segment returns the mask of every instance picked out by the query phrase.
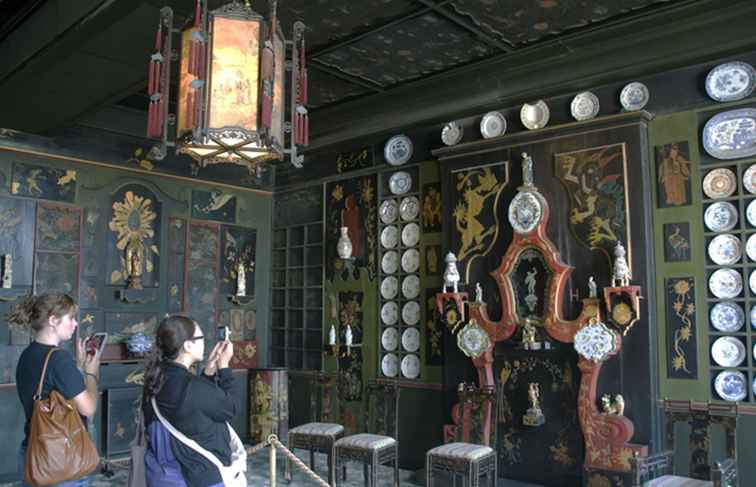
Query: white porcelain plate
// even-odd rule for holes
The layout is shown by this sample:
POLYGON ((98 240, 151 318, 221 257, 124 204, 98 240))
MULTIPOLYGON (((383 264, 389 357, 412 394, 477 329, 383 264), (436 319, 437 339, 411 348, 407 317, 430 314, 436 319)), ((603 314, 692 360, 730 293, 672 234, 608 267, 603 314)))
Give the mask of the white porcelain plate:
POLYGON ((398 252, 394 251, 387 251, 383 256, 381 262, 381 267, 383 272, 387 274, 393 274, 397 272, 399 267, 399 256, 398 252))
POLYGON ((756 234, 751 234, 746 243, 746 254, 750 260, 756 262, 756 234))
POLYGON ((481 135, 486 139, 496 137, 505 133, 506 132, 507 124, 504 115, 497 111, 493 111, 485 114, 480 123, 480 127, 481 135))
POLYGON ((738 221, 738 213, 736 208, 732 203, 725 201, 721 201, 712 204, 707 207, 704 216, 704 221, 708 229, 715 232, 729 231, 734 228, 738 221))
POLYGON ((404 350, 408 352, 415 352, 419 350, 420 346, 420 333, 416 327, 406 328, 402 335, 401 339, 404 350))
POLYGON ((543 100, 539 100, 532 104, 525 103, 521 108, 520 115, 521 121, 526 128, 530 130, 539 129, 545 127, 549 120, 550 116, 550 111, 547 104, 543 100))
POLYGON ((738 331, 743 325, 745 321, 745 317, 743 309, 737 303, 731 302, 717 302, 712 308, 710 312, 710 322, 713 327, 720 331, 730 333, 738 331))
POLYGON ((402 220, 407 221, 416 220, 419 214, 420 204, 418 198, 414 196, 410 196, 402 199, 399 208, 399 212, 402 220))
POLYGON ((645 107, 649 100, 649 90, 643 83, 637 82, 631 82, 624 87, 620 95, 620 102, 624 109, 628 111, 635 111, 640 110, 645 107))
POLYGON ((419 253, 417 249, 407 249, 403 254, 401 258, 401 266, 403 271, 407 273, 411 273, 417 271, 419 267, 419 253))
POLYGON ((402 293, 405 298, 410 299, 415 299, 419 295, 420 289, 420 283, 419 279, 417 275, 410 275, 405 277, 402 283, 402 293))
POLYGON ((750 317, 751 325, 756 331, 756 304, 754 304, 751 308, 750 313, 750 317))
POLYGON ((395 248, 399 242, 399 230, 397 226, 391 225, 384 228, 381 233, 380 239, 383 247, 389 249, 395 248))
POLYGON ((406 194, 411 188, 412 184, 412 177, 408 172, 404 171, 399 171, 392 174, 389 179, 389 188, 391 192, 396 195, 406 194))
POLYGON ((411 158, 413 150, 413 145, 410 139, 405 135, 402 134, 391 137, 386 143, 384 149, 384 157, 389 164, 396 166, 404 164, 411 158))
POLYGON ((725 160, 749 157, 756 154, 756 108, 741 108, 716 114, 706 122, 702 134, 703 146, 707 153, 716 158, 725 160))
POLYGON ((397 201, 393 199, 389 199, 382 202, 379 209, 379 212, 381 220, 384 224, 389 224, 395 222, 398 216, 399 212, 397 201))
POLYGON ((756 198, 750 202, 746 208, 746 216, 747 220, 751 226, 756 227, 756 198))
POLYGON ((402 311, 402 319, 406 325, 413 326, 419 322, 420 318, 420 309, 418 301, 409 301, 404 304, 402 311))
POLYGON ((708 249, 708 254, 713 263, 720 265, 730 265, 734 264, 740 260, 742 255, 740 239, 736 236, 731 234, 722 234, 717 236, 709 242, 708 249))
POLYGON ((395 328, 386 328, 383 332, 381 338, 381 343, 384 349, 388 351, 395 351, 398 346, 399 337, 398 332, 395 328))
POLYGON ((463 128, 460 123, 454 121, 446 124, 443 128, 441 134, 441 139, 444 144, 448 146, 453 146, 460 142, 463 136, 463 128))
POLYGON ((417 356, 413 354, 410 354, 405 356, 402 360, 401 365, 401 369, 403 376, 409 379, 414 379, 420 376, 420 362, 417 356))
POLYGON ((749 278, 749 285, 752 295, 756 295, 756 270, 752 270, 750 275, 749 278))
POLYGON ((726 370, 721 372, 716 376, 714 386, 717 393, 722 399, 729 401, 741 401, 747 396, 747 384, 746 379, 743 373, 739 371, 730 370, 726 370))
POLYGON ((398 317, 399 313, 398 304, 394 301, 390 301, 383 304, 381 308, 381 318, 384 324, 390 326, 395 325, 398 321, 398 317))
POLYGON ((741 275, 737 270, 727 268, 717 270, 709 277, 709 287, 713 295, 720 299, 731 299, 736 297, 742 292, 743 284, 741 275))
POLYGON ((752 194, 756 194, 756 164, 753 164, 747 168, 743 175, 743 186, 748 192, 752 194))
POLYGON ((714 199, 719 198, 723 198, 731 196, 737 188, 737 184, 736 177, 733 171, 727 168, 718 168, 708 172, 704 178, 702 185, 704 193, 710 198, 714 199))
POLYGON ((723 102, 735 101, 748 97, 753 91, 756 84, 756 72, 751 65, 743 62, 728 62, 717 66, 711 70, 707 76, 705 84, 706 91, 709 96, 716 101, 723 102))
POLYGON ((585 91, 577 94, 573 99, 570 106, 572 117, 579 121, 589 120, 596 117, 599 111, 599 101, 595 94, 589 91, 585 91))
POLYGON ((413 223, 406 224, 402 230, 402 242, 404 246, 409 247, 413 247, 417 245, 419 241, 420 235, 420 228, 418 224, 413 222, 413 223))
POLYGON ((396 297, 398 292, 398 282, 397 278, 393 276, 389 276, 384 279, 381 283, 380 288, 381 296, 385 299, 392 299, 396 297))
POLYGON ((721 367, 736 367, 742 363, 746 358, 746 350, 743 342, 735 337, 729 336, 722 336, 715 340, 711 347, 711 354, 714 361, 721 367))
POLYGON ((381 362, 381 370, 384 376, 391 377, 396 377, 399 371, 399 360, 397 356, 393 353, 387 353, 383 358, 381 362))

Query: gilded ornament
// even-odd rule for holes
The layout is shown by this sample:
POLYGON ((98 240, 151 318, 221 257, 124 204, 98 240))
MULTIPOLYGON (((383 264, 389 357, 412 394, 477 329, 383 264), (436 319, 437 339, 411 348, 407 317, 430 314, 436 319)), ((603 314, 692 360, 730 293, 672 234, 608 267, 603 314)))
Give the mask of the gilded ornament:
POLYGON ((625 326, 630 323, 633 317, 633 312, 629 305, 623 302, 620 302, 615 305, 612 310, 612 320, 616 323, 620 325, 625 326))

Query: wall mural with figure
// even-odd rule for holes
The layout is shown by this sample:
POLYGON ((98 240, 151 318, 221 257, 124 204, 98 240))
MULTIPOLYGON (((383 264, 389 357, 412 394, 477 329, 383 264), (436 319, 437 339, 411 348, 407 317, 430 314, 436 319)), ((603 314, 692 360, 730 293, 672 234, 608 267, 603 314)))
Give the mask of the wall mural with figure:
POLYGON ((631 248, 628 244, 630 239, 626 151, 625 144, 615 144, 606 146, 592 148, 571 152, 555 154, 555 175, 567 190, 569 197, 569 222, 572 233, 576 240, 588 248, 602 253, 610 266, 613 248, 618 241, 628 249, 628 263, 632 269, 632 259, 631 248))
POLYGON ((497 210, 502 192, 509 182, 508 161, 493 164, 469 168, 452 172, 451 180, 452 188, 450 202, 453 216, 451 238, 451 246, 457 258, 457 263, 463 282, 470 282, 471 265, 477 258, 487 256, 492 250, 500 232, 500 214, 497 210))
POLYGON ((688 222, 677 222, 663 225, 664 245, 664 260, 667 262, 683 262, 690 261, 691 249, 690 227, 688 222))
POLYGON ((659 208, 685 206, 691 204, 692 199, 691 188, 691 163, 688 142, 684 141, 655 147, 658 203, 659 208))

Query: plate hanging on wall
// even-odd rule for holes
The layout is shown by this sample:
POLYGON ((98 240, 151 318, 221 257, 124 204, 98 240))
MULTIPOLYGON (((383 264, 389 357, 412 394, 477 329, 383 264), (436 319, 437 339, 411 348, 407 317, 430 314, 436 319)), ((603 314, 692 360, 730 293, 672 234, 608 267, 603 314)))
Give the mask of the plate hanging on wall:
POLYGON ((730 333, 735 332, 741 328, 745 321, 745 316, 743 310, 736 302, 717 302, 712 308, 710 312, 710 322, 713 327, 720 331, 730 333))
POLYGON ((649 90, 643 83, 637 82, 631 82, 624 87, 620 95, 620 100, 621 104, 626 111, 637 111, 643 109, 649 101, 649 90))
POLYGON ((710 198, 714 199, 721 198, 725 198, 731 196, 737 188, 737 180, 734 172, 727 168, 719 168, 708 172, 704 178, 702 185, 704 193, 710 198))
POLYGON ((589 91, 585 91, 577 94, 573 99, 570 106, 572 117, 579 121, 583 121, 595 118, 598 114, 600 106, 599 101, 596 95, 589 91))
POLYGON ((463 136, 463 128, 459 122, 454 121, 446 124, 443 128, 441 134, 441 138, 443 143, 448 146, 452 146, 458 144, 461 140, 463 136))
POLYGON ((507 124, 504 115, 497 111, 491 111, 484 115, 480 123, 480 127, 481 135, 486 139, 487 139, 499 136, 505 133, 507 128, 507 124))
POLYGON ((410 139, 405 135, 401 134, 391 137, 386 143, 384 149, 384 156, 386 161, 390 164, 396 166, 401 165, 409 161, 413 152, 413 145, 410 139))
POLYGON ((743 99, 749 96, 753 91, 756 84, 756 72, 751 65, 743 62, 729 62, 718 65, 708 73, 705 83, 705 89, 710 98, 716 101, 723 102, 735 101, 743 99))
POLYGON ((721 372, 716 376, 714 386, 717 393, 722 399, 729 401, 742 401, 747 395, 747 387, 746 379, 743 373, 739 371, 730 370, 726 370, 721 372))
POLYGON ((545 127, 549 120, 550 116, 550 112, 547 104, 543 100, 539 100, 532 104, 524 103, 520 112, 521 121, 526 128, 530 130, 539 129, 545 127))
POLYGON ((742 108, 719 113, 707 121, 702 132, 703 146, 707 153, 716 158, 725 160, 749 157, 756 154, 756 108, 742 108))

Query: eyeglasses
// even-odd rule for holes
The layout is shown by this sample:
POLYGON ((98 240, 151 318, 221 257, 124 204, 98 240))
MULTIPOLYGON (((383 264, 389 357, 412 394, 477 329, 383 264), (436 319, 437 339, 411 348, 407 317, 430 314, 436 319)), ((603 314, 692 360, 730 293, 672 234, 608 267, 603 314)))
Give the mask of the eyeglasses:
POLYGON ((201 336, 197 336, 189 338, 186 340, 192 341, 201 340, 199 339, 203 339, 206 337, 203 335, 199 335, 201 336))

